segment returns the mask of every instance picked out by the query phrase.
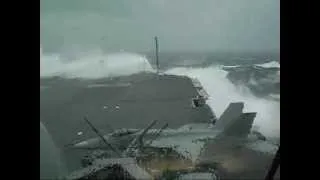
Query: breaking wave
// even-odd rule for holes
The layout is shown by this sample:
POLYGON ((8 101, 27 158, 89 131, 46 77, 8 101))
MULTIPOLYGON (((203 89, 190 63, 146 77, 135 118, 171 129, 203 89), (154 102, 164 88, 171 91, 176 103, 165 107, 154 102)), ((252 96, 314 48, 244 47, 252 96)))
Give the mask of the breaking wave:
POLYGON ((219 117, 227 107, 230 102, 235 102, 242 101, 245 103, 244 112, 257 112, 257 116, 254 123, 254 126, 259 129, 260 132, 269 137, 280 137, 280 103, 276 101, 269 100, 255 97, 247 88, 239 89, 234 85, 226 78, 227 72, 223 70, 217 66, 212 66, 205 68, 175 68, 171 69, 166 72, 168 74, 181 75, 196 78, 200 81, 210 96, 209 100, 207 102, 214 112, 219 117))
POLYGON ((258 66, 266 68, 280 68, 280 65, 278 61, 269 61, 271 62, 260 64, 256 64, 256 66, 258 66))
POLYGON ((108 54, 99 51, 91 52, 81 53, 81 55, 70 57, 57 54, 46 55, 42 53, 42 49, 40 47, 40 77, 62 76, 66 78, 98 78, 118 76, 129 75, 144 71, 152 72, 153 70, 148 60, 144 57, 138 54, 132 53, 123 52, 108 54))

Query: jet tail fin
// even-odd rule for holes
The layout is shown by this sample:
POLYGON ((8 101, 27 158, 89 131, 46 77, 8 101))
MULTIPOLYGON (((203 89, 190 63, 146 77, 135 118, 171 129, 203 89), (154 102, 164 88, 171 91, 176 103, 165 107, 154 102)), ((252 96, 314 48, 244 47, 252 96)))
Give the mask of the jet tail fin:
POLYGON ((256 113, 254 112, 250 112, 252 113, 244 113, 242 114, 231 123, 224 129, 223 134, 227 135, 228 136, 245 137, 249 134, 252 127, 252 125, 256 116, 256 113))
POLYGON ((230 103, 226 110, 223 113, 220 117, 216 124, 216 127, 222 130, 222 133, 217 137, 230 137, 230 136, 239 138, 246 137, 247 137, 251 130, 254 120, 256 116, 256 113, 243 113, 244 103, 242 102, 233 102, 235 103, 230 103))
POLYGON ((235 118, 227 125, 219 136, 222 137, 229 137, 246 138, 250 132, 253 123, 256 116, 256 113, 254 112, 250 112, 252 113, 243 113, 239 116, 236 118, 235 118))
POLYGON ((217 121, 215 125, 217 128, 224 129, 233 119, 237 118, 242 114, 244 106, 244 103, 242 102, 233 102, 235 103, 230 103, 226 110, 223 113, 220 117, 218 121, 217 121))

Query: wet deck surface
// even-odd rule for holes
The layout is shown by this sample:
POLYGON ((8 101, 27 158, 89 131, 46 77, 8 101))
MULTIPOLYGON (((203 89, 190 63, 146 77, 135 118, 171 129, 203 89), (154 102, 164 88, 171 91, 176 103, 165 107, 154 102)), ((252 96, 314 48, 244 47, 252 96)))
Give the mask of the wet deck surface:
MULTIPOLYGON (((190 122, 208 122, 212 116, 212 110, 207 106, 199 108, 193 108, 191 104, 191 99, 197 95, 196 89, 194 88, 190 79, 186 77, 180 77, 168 75, 158 77, 153 74, 141 74, 125 77, 110 79, 88 80, 68 80, 59 78, 45 79, 40 79, 40 119, 47 128, 57 146, 61 148, 72 141, 77 136, 77 132, 83 131, 82 139, 90 137, 96 136, 89 128, 83 119, 85 115, 101 132, 106 133, 110 132, 110 126, 115 129, 118 128, 143 128, 154 120, 160 121, 155 127, 160 127, 169 122, 169 127, 174 128, 190 122), (104 84, 105 86, 89 86, 93 84, 104 84)), ((79 152, 72 152, 73 157, 79 152)))
MULTIPOLYGON (((42 80, 41 87, 47 87, 40 90, 40 120, 44 123, 58 145, 63 145, 75 137, 76 132, 89 130, 83 119, 84 116, 88 116, 89 120, 102 131, 110 131, 109 125, 115 128, 140 128, 144 127, 152 121, 157 119, 160 123, 155 127, 159 127, 168 122, 170 127, 177 127, 190 122, 204 122, 209 120, 213 114, 208 106, 197 108, 192 108, 191 103, 191 98, 195 97, 197 93, 193 87, 190 79, 184 77, 170 76, 162 76, 159 78, 153 75, 147 74, 141 74, 130 78, 126 77, 121 80, 131 82, 131 86, 119 86, 115 83, 112 87, 112 81, 108 79, 91 81, 63 80, 56 80, 55 83, 42 80), (92 87, 88 89, 88 85, 97 84, 97 81, 101 84, 108 84, 109 86, 92 87)), ((85 133, 84 135, 94 135, 85 133)))

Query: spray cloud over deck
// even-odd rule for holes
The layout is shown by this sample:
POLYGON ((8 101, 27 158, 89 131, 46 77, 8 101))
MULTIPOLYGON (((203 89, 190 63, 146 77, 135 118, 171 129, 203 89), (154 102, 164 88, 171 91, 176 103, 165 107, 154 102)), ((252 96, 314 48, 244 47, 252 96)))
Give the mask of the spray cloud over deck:
POLYGON ((73 58, 65 56, 58 54, 44 55, 40 49, 40 77, 62 76, 68 78, 86 78, 93 79, 98 78, 120 76, 133 74, 144 71, 148 72, 152 72, 154 71, 146 58, 140 55, 135 53, 131 53, 123 52, 107 54, 100 51, 94 51, 83 53, 77 54, 72 56, 73 58), (73 60, 74 57, 78 59, 73 60))

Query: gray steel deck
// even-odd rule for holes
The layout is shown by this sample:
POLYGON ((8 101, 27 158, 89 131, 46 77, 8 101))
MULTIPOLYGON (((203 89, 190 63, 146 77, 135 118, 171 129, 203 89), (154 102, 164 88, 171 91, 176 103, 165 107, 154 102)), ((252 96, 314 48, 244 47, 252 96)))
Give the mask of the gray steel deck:
MULTIPOLYGON (((187 77, 183 77, 171 75, 166 75, 158 76, 152 73, 141 73, 135 75, 113 78, 107 78, 95 80, 66 79, 60 78, 40 79, 40 87, 45 87, 40 89, 40 121, 44 123, 57 146, 62 148, 66 144, 77 138, 77 132, 82 131, 83 135, 79 138, 84 139, 96 136, 88 127, 82 118, 85 116, 103 133, 111 133, 109 125, 113 128, 142 128, 154 120, 159 120, 155 127, 158 128, 169 122, 169 127, 174 128, 178 127, 187 123, 196 122, 207 122, 213 117, 213 113, 208 105, 193 109, 191 101, 198 93, 191 80, 187 77)), ((82 152, 65 152, 68 164, 72 163, 79 164, 79 158, 82 152)), ((79 167, 68 167, 72 169, 79 167)))

